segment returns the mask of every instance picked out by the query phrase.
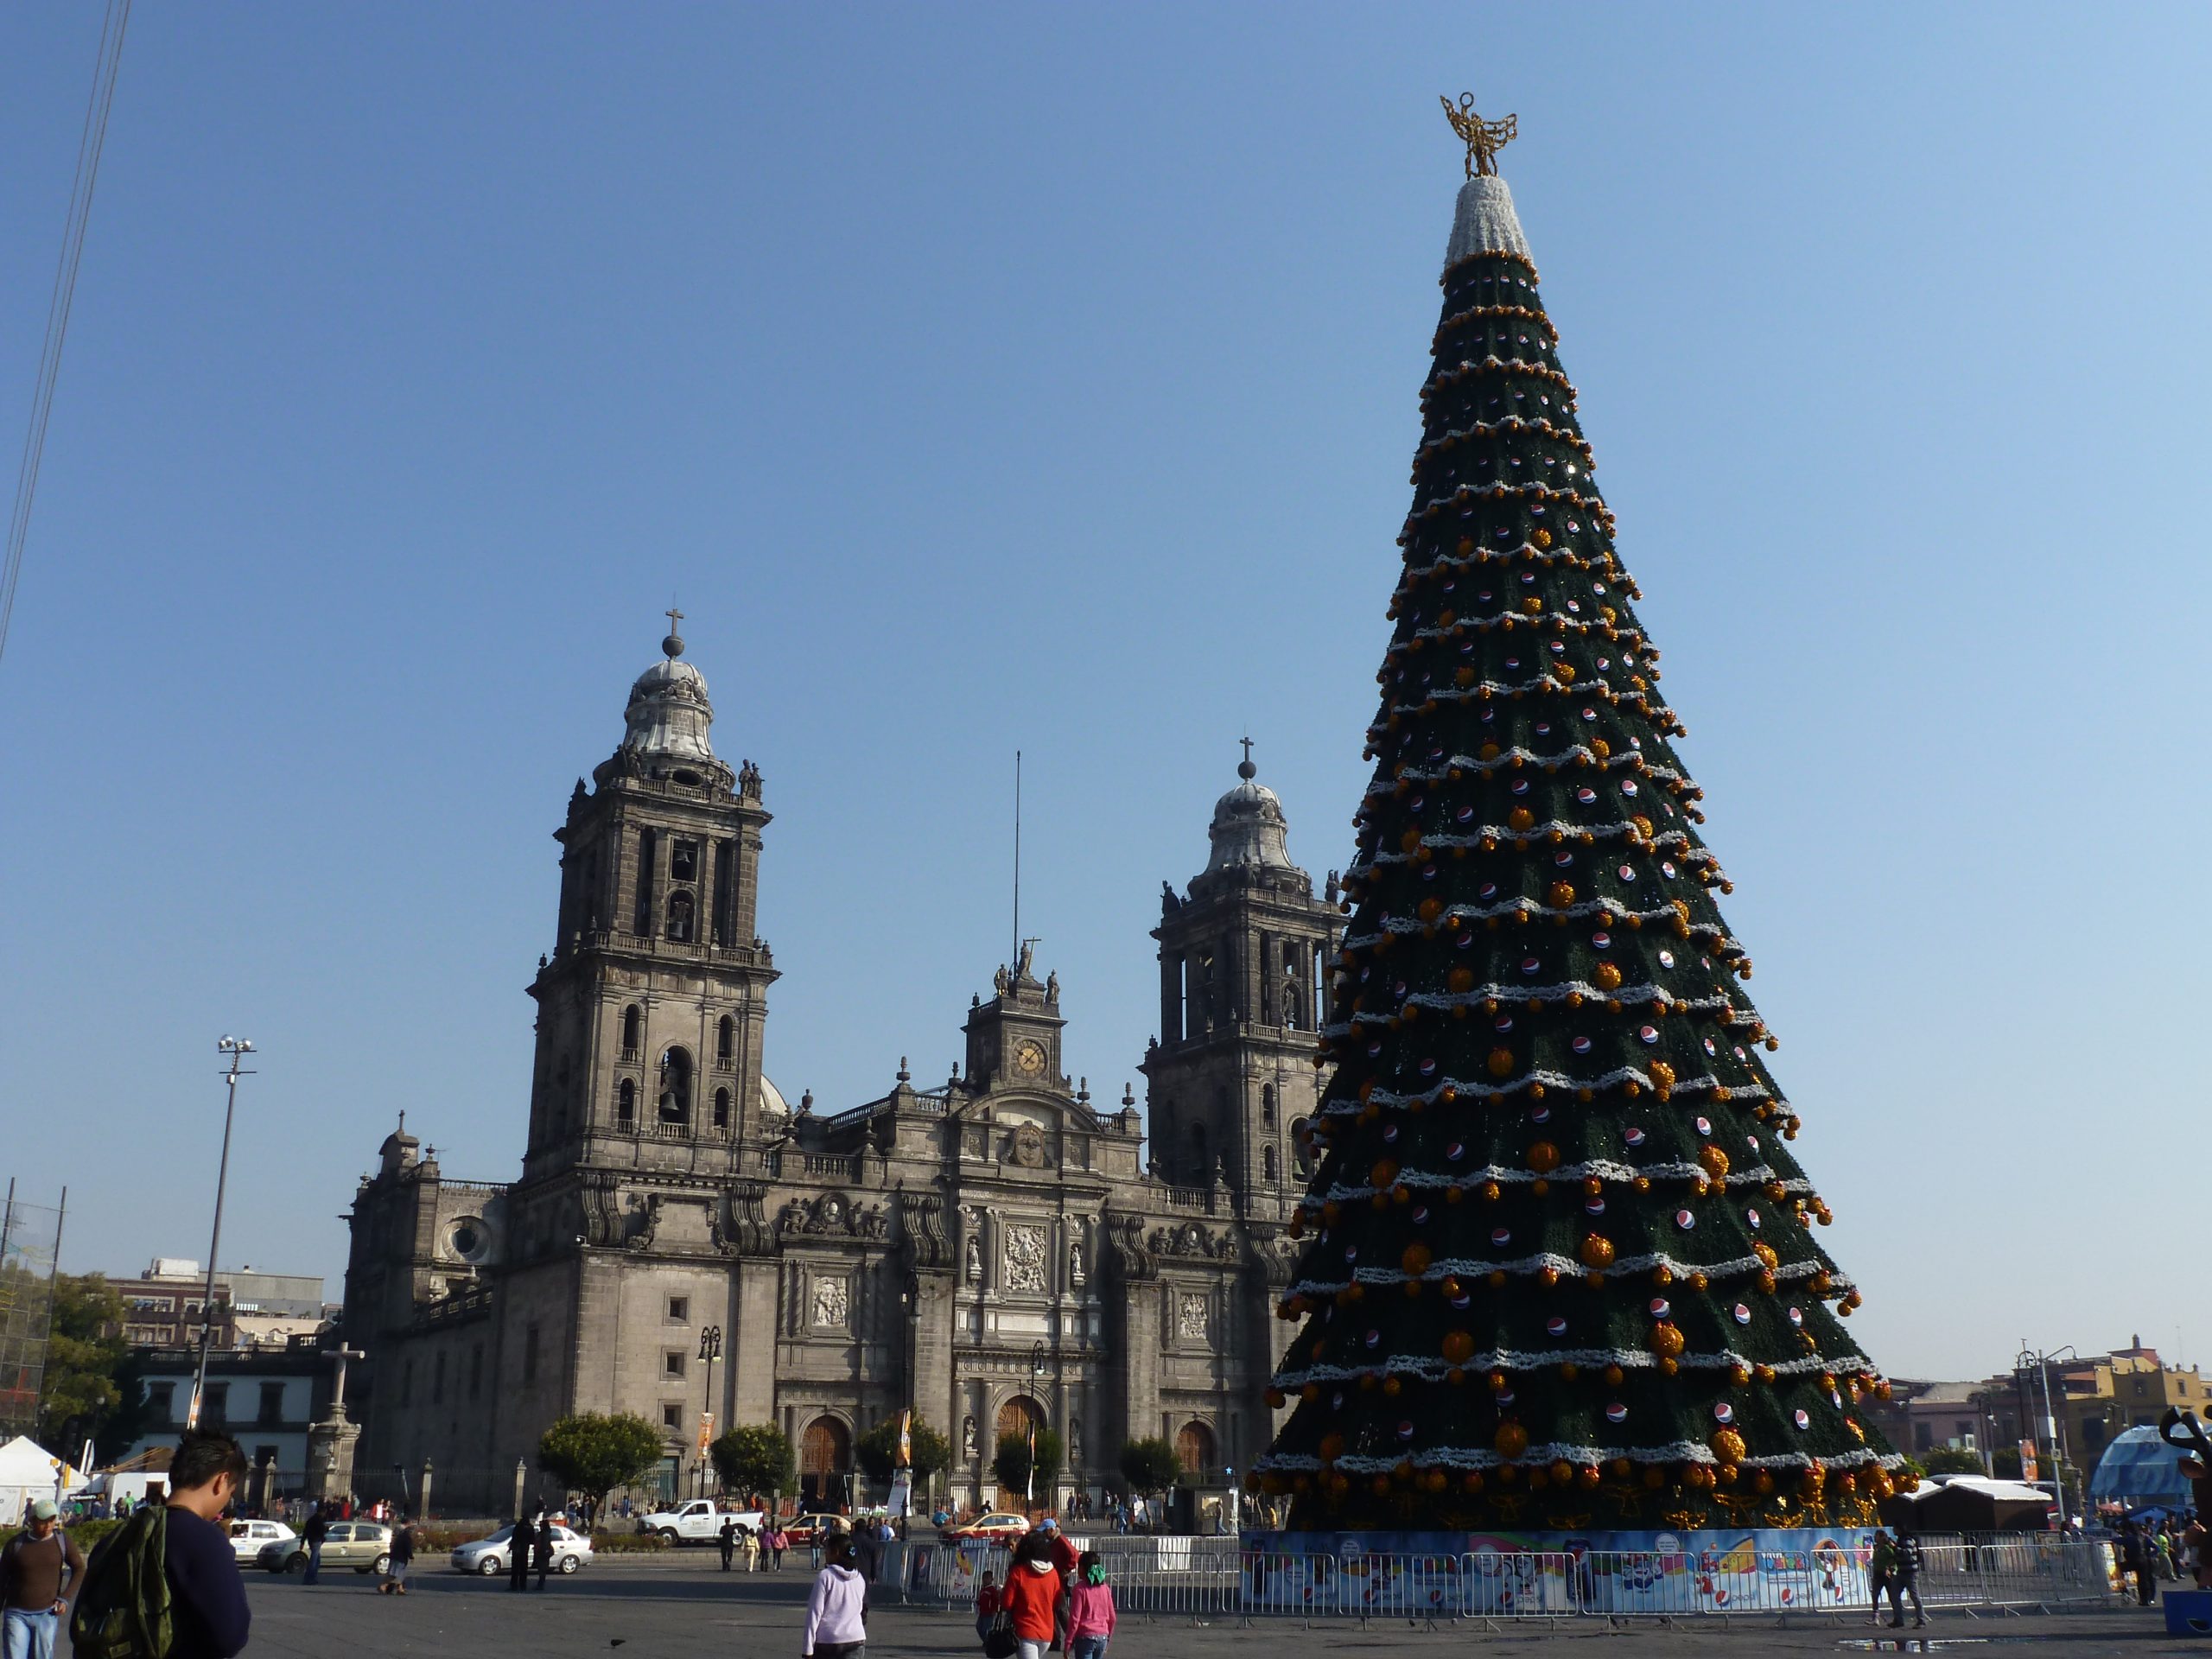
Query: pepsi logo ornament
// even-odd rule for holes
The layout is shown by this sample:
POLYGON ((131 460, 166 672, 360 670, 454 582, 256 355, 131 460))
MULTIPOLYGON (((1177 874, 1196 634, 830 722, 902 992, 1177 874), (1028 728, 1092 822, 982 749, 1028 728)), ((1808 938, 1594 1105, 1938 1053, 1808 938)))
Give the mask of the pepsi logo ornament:
POLYGON ((1379 1346, 1381 1340, 1381 1334, 1379 1330, 1370 1328, 1364 1334, 1363 1340, 1366 1348, 1372 1350, 1379 1346))
POLYGON ((1611 1425, 1618 1426, 1626 1422, 1628 1415, 1627 1407, 1619 1402, 1612 1402, 1606 1407, 1605 1413, 1607 1421, 1611 1425))
POLYGON ((1611 942, 1609 932, 1599 931, 1592 934, 1592 942, 1593 947, 1601 950, 1610 948, 1611 942))
POLYGON ((1748 1325, 1751 1319, 1751 1311, 1748 1305, 1738 1301, 1731 1311, 1735 1322, 1741 1325, 1748 1325))
POLYGON ((1677 1210, 1674 1216, 1675 1224, 1679 1230, 1686 1231, 1694 1230, 1696 1217, 1688 1208, 1677 1210))
POLYGON ((1669 1300, 1663 1297, 1653 1297, 1648 1305, 1649 1314, 1655 1319, 1664 1319, 1669 1317, 1671 1310, 1669 1300))
POLYGON ((1727 1402, 1723 1402, 1716 1404, 1713 1408, 1713 1414, 1716 1421, 1723 1425, 1733 1424, 1735 1414, 1732 1406, 1727 1402))
POLYGON ((1640 1027, 1637 1033, 1640 1040, 1648 1046, 1656 1046, 1659 1039, 1659 1033, 1656 1027, 1647 1024, 1640 1027))
POLYGON ((1624 1131, 1624 1140, 1628 1146, 1632 1148, 1641 1147, 1645 1142, 1647 1136, 1645 1131, 1641 1127, 1630 1126, 1624 1131))
POLYGON ((1793 1421, 1796 1428, 1802 1432, 1809 1429, 1811 1419, 1808 1411, 1801 1408, 1795 1410, 1792 1414, 1793 1421))
POLYGON ((1788 1309, 1787 1317, 1789 1324, 1795 1328, 1802 1328, 1805 1320, 1802 1308, 1793 1306, 1788 1309))
POLYGON ((1572 1051, 1578 1055, 1586 1055, 1591 1052, 1592 1046, 1591 1039, 1586 1035, 1574 1037, 1571 1043, 1572 1051))
POLYGON ((1605 1203, 1603 1198, 1594 1196, 1586 1199, 1585 1205, 1586 1214, 1594 1217, 1603 1215, 1605 1211, 1605 1203))
POLYGON ((1465 1156, 1464 1144, 1456 1141, 1448 1144, 1445 1151, 1446 1159, 1451 1161, 1458 1161, 1463 1160, 1465 1156))
POLYGON ((1694 1119, 1694 1126, 1698 1135, 1703 1137, 1709 1137, 1712 1132, 1712 1126, 1709 1119, 1700 1116, 1694 1119))
POLYGON ((1408 1420, 1401 1420, 1396 1427, 1396 1433, 1401 1441, 1411 1441, 1415 1433, 1414 1425, 1408 1420))
POLYGON ((1746 1207, 1745 1218, 1750 1228, 1755 1231, 1760 1230, 1762 1224, 1759 1214, 1756 1208, 1746 1207))
POLYGON ((1568 1328, 1567 1320, 1561 1316, 1553 1316, 1547 1320, 1547 1333, 1554 1339, 1565 1338, 1568 1328))
POLYGON ((1500 1227, 1493 1230, 1491 1235, 1491 1242, 1493 1248, 1503 1248, 1510 1243, 1511 1236, 1509 1229, 1500 1227))

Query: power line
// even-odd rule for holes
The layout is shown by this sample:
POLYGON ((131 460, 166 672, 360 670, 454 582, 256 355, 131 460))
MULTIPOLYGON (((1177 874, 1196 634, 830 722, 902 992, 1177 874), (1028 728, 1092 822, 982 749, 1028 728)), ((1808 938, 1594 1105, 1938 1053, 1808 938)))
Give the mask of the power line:
POLYGON ((108 0, 95 74, 73 181, 63 246, 50 302, 31 411, 8 531, 3 570, 0 570, 0 653, 4 653, 64 340, 71 310, 97 175, 113 101, 131 0, 108 0))

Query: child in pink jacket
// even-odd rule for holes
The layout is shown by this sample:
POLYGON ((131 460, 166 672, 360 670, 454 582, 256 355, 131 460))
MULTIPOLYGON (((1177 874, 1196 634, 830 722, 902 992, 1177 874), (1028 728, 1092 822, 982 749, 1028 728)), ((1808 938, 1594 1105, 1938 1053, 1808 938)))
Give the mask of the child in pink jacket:
POLYGON ((1112 1592, 1103 1566, 1096 1551, 1084 1551, 1078 1560, 1071 1600, 1067 1625, 1068 1651, 1072 1659, 1103 1659, 1116 1622, 1112 1592))

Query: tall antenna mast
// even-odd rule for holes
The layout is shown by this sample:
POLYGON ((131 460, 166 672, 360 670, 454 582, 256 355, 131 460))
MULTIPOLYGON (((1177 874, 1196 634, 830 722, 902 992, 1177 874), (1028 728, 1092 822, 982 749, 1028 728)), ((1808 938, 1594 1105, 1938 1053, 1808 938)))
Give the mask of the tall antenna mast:
POLYGON ((1014 785, 1013 891, 1014 945, 1010 963, 1019 963, 1021 938, 1020 918, 1020 870, 1021 780, 1021 752, 1017 748, 1014 785))

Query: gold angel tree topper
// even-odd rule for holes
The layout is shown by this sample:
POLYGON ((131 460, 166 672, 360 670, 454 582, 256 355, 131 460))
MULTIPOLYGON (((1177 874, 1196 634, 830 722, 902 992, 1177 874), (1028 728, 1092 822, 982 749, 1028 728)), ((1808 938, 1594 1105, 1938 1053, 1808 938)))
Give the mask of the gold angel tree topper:
POLYGON ((1510 115, 1499 121, 1485 121, 1475 111, 1471 92, 1462 93, 1456 105, 1447 95, 1440 99, 1452 129, 1466 145, 1466 176, 1471 179, 1478 175, 1496 176, 1495 157, 1497 151, 1516 137, 1517 116, 1510 115))

